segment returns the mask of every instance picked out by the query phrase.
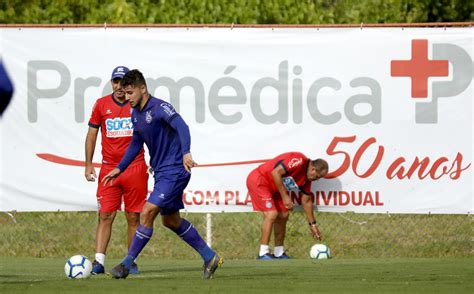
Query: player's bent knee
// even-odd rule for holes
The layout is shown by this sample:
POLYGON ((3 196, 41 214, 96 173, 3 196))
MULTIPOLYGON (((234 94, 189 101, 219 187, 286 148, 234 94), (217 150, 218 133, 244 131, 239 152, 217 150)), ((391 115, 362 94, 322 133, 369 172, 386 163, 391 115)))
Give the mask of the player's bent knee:
POLYGON ((172 230, 174 230, 178 229, 181 223, 181 219, 179 218, 168 216, 163 216, 161 219, 162 224, 166 227, 172 230))
POLYGON ((101 223, 112 223, 114 220, 116 213, 117 212, 100 212, 98 216, 98 221, 101 223))
POLYGON ((140 216, 140 223, 146 225, 150 225, 148 224, 153 223, 156 215, 150 212, 143 212, 140 216))
POLYGON ((140 215, 141 214, 132 212, 128 212, 124 214, 127 219, 127 222, 129 226, 138 226, 140 223, 140 215))
POLYGON ((278 212, 276 211, 268 211, 264 212, 264 220, 266 221, 275 222, 278 216, 278 212))
POLYGON ((161 221, 164 226, 171 229, 173 226, 172 222, 171 222, 168 220, 164 218, 162 218, 161 221))
POLYGON ((128 223, 139 223, 140 221, 140 213, 131 212, 127 212, 125 213, 128 223))
POLYGON ((155 219, 159 212, 159 208, 156 206, 153 207, 149 206, 145 206, 141 214, 140 215, 140 223, 148 226, 152 225, 155 219))
POLYGON ((289 217, 289 212, 279 212, 277 217, 278 217, 279 220, 283 221, 287 221, 289 217))

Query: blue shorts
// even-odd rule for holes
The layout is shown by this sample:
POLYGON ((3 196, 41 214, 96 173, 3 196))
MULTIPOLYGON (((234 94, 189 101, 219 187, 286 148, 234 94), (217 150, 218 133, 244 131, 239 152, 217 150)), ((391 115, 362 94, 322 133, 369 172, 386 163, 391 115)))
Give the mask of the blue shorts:
POLYGON ((183 199, 183 192, 190 180, 191 174, 187 172, 184 168, 181 169, 168 171, 155 174, 155 182, 153 191, 147 201, 158 206, 160 209, 160 215, 169 215, 184 208, 183 199))

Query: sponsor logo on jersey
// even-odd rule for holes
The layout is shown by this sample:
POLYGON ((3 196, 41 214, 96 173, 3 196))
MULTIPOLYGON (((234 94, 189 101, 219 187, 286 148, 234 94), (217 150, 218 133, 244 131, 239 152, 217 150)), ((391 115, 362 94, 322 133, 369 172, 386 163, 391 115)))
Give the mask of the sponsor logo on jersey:
POLYGON ((288 167, 291 168, 295 167, 299 165, 303 162, 303 159, 301 158, 292 158, 289 163, 288 167))
POLYGON ((163 108, 163 109, 165 112, 166 113, 170 116, 174 115, 176 112, 172 105, 168 103, 164 102, 159 105, 163 108))
POLYGON ((107 119, 105 123, 106 129, 106 137, 112 138, 121 137, 128 137, 133 135, 133 125, 130 117, 125 117, 127 118, 119 118, 107 119))

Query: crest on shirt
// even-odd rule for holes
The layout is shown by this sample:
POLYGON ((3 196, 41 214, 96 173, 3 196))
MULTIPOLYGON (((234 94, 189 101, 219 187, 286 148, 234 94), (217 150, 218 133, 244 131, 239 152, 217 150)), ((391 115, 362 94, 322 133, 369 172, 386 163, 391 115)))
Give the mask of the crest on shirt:
POLYGON ((163 108, 164 112, 170 116, 171 116, 176 113, 176 112, 172 105, 166 102, 164 102, 159 105, 163 108))
POLYGON ((99 197, 97 197, 97 205, 99 211, 101 208, 101 201, 103 197, 101 196, 99 197))
POLYGON ((146 112, 146 116, 145 119, 148 124, 149 124, 153 121, 152 120, 151 110, 150 110, 146 112))
POLYGON ((296 166, 300 165, 303 161, 303 159, 301 158, 292 158, 289 163, 288 166, 290 168, 296 167, 296 166))

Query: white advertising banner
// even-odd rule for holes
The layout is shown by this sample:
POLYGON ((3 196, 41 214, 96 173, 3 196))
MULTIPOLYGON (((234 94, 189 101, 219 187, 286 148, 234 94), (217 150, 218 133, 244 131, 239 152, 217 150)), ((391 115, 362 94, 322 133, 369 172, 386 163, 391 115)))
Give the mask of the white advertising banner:
MULTIPOLYGON (((192 178, 183 196, 187 212, 236 212, 253 211, 246 187, 246 176, 262 162, 284 152, 299 151, 311 158, 325 158, 331 167, 329 177, 313 183, 312 191, 317 211, 372 213, 442 213, 467 214, 473 211, 472 139, 473 135, 473 28, 193 28, 0 28, 0 50, 4 64, 15 86, 14 99, 0 120, 1 155, 0 184, 0 211, 61 211, 96 210, 96 183, 86 182, 84 175, 84 143, 92 107, 96 99, 111 92, 110 73, 118 64, 138 69, 145 75, 150 93, 172 103, 190 127, 192 139, 192 154, 199 166, 193 169, 192 178)), ((100 138, 95 151, 94 162, 101 166, 100 138)), ((295 203, 300 202, 300 195, 292 194, 295 203)))

